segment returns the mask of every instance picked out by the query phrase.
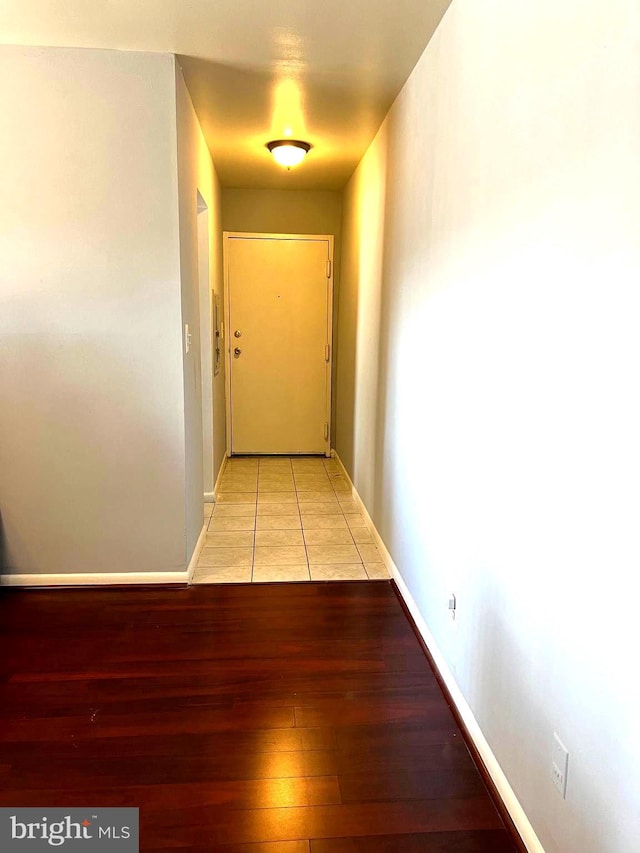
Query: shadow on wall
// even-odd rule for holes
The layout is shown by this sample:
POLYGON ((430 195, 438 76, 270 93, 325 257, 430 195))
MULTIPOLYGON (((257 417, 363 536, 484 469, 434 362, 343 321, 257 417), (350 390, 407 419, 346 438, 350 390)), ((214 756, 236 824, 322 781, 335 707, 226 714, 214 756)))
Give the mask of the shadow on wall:
POLYGON ((362 241, 355 235, 354 211, 343 210, 343 229, 349 232, 342 260, 341 277, 342 286, 339 293, 338 326, 338 334, 334 346, 334 355, 338 364, 338 376, 336 384, 336 448, 346 468, 354 480, 354 462, 356 451, 356 395, 358 311, 361 300, 360 293, 360 277, 359 273, 362 241))
POLYGON ((386 134, 383 127, 375 143, 383 149, 383 156, 379 158, 365 158, 353 178, 343 211, 343 253, 338 320, 338 348, 339 361, 337 399, 337 449, 368 507, 372 508, 375 491, 373 477, 378 478, 379 473, 372 459, 385 445, 380 432, 381 421, 375 413, 386 410, 386 401, 379 398, 386 392, 381 372, 382 338, 389 326, 383 315, 382 296, 385 265, 385 203, 387 188, 386 134), (358 427, 364 422, 372 428, 366 432, 358 427))
MULTIPOLYGON (((383 212, 379 236, 381 279, 381 293, 379 297, 379 348, 376 373, 377 381, 377 395, 375 419, 376 428, 374 455, 374 481, 372 485, 372 507, 376 517, 395 518, 394 492, 389 481, 388 466, 391 462, 386 453, 389 429, 388 414, 394 403, 393 396, 394 388, 390 381, 391 364, 393 359, 393 341, 392 330, 399 328, 395 318, 399 293, 395 294, 390 270, 398 268, 391 256, 399 245, 400 237, 392 211, 393 187, 387 187, 390 165, 396 155, 395 134, 385 127, 385 143, 383 160, 385 176, 385 190, 381 208, 383 212), (383 514, 383 500, 388 509, 383 514)), ((387 536, 386 530, 382 535, 387 536)))

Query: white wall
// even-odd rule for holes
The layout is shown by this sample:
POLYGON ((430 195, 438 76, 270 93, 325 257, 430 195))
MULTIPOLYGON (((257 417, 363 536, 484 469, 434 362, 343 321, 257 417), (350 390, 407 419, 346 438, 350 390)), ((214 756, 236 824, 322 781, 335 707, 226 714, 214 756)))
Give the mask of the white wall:
POLYGON ((4 572, 19 573, 167 571, 185 568, 184 495, 184 436, 179 275, 174 60, 171 55, 91 50, 0 47, 1 180, 0 189, 0 509, 2 515, 4 572))
MULTIPOLYGON (((209 229, 209 287, 223 297, 221 245, 220 185, 179 66, 176 64, 176 80, 180 230, 180 257, 182 292, 182 323, 189 324, 192 335, 191 351, 184 359, 184 374, 186 433, 186 502, 187 552, 191 555, 203 525, 203 433, 202 412, 203 399, 201 345, 210 359, 210 341, 207 336, 201 341, 201 310, 209 310, 210 296, 200 292, 198 249, 198 192, 207 206, 209 229)), ((225 453, 224 373, 223 367, 213 381, 213 419, 210 434, 213 440, 213 449, 207 448, 206 454, 213 468, 207 475, 207 491, 211 491, 225 453)), ((207 387, 212 378, 211 361, 205 367, 207 387)), ((204 326, 210 329, 210 317, 204 318, 204 326)))
POLYGON ((629 853, 638 849, 640 809, 640 712, 635 674, 638 642, 634 621, 638 589, 640 493, 639 313, 640 305, 640 8, 634 0, 613 0, 605 5, 579 0, 455 0, 347 188, 345 196, 341 292, 337 448, 495 754, 548 853, 629 853), (556 730, 570 751, 567 800, 561 799, 550 778, 551 741, 556 730), (458 594, 458 620, 452 624, 446 611, 448 592, 458 594))

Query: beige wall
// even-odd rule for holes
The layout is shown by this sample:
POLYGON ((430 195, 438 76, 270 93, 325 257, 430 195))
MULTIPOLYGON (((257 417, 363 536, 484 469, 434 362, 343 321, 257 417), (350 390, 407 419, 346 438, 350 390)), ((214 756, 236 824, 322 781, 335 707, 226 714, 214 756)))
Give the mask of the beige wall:
POLYGON ((637 533, 640 417, 636 390, 639 384, 640 178, 640 64, 640 8, 634 0, 607 3, 455 0, 345 192, 341 289, 337 447, 458 685, 548 853, 629 853, 637 847, 640 750, 635 672, 635 604, 640 547, 637 533), (551 784, 551 743, 555 730, 570 751, 567 800, 551 784), (446 610, 450 591, 458 596, 458 619, 453 623, 446 610))
POLYGON ((377 470, 376 462, 382 447, 382 435, 378 434, 381 420, 377 408, 377 391, 379 383, 381 311, 386 180, 386 124, 349 183, 344 194, 343 223, 343 245, 341 279, 344 283, 339 296, 338 309, 336 408, 336 447, 367 505, 372 506, 374 480, 377 470))
MULTIPOLYGON (((341 247, 342 193, 331 191, 319 191, 222 189, 222 218, 223 230, 230 231, 269 233, 331 234, 335 237, 334 246, 334 305, 338 303, 340 283, 341 247)), ((336 352, 338 343, 337 324, 337 312, 334 311, 334 325, 333 334, 334 348, 333 373, 332 440, 335 436, 336 400, 336 352)))
POLYGON ((175 136, 174 59, 166 54, 39 48, 0 47, 0 112, 4 129, 0 135, 0 396, 0 511, 2 516, 4 572, 17 573, 122 572, 183 570, 185 566, 184 503, 184 440, 175 136))
POLYGON ((182 325, 188 324, 192 333, 191 350, 184 357, 184 384, 186 447, 186 507, 187 557, 191 556, 203 524, 203 491, 211 492, 225 452, 224 367, 214 379, 212 375, 210 292, 222 294, 220 185, 180 68, 176 65, 176 84, 180 234, 180 256, 182 292, 182 325), (209 282, 200 283, 198 247, 198 193, 206 205, 209 230, 209 282), (208 445, 203 448, 203 432, 208 445), (206 417, 203 425, 203 404, 206 417))
POLYGON ((238 231, 276 233, 310 233, 333 234, 338 241, 340 235, 341 213, 341 193, 332 191, 315 191, 240 189, 224 188, 222 194, 222 207, 223 229, 229 231, 238 231))

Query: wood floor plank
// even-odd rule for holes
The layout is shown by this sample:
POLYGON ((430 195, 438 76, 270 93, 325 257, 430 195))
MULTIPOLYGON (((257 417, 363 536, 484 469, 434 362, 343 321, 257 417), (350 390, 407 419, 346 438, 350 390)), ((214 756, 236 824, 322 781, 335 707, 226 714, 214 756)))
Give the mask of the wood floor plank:
POLYGON ((128 756, 115 758, 104 757, 97 761, 88 759, 81 748, 66 757, 48 758, 46 768, 42 767, 41 752, 15 760, 10 778, 15 779, 14 786, 23 785, 30 788, 41 787, 55 790, 63 778, 68 786, 79 786, 86 775, 88 766, 92 767, 92 777, 103 786, 116 785, 123 779, 128 785, 160 785, 172 783, 208 782, 214 785, 225 781, 266 780, 289 778, 311 778, 321 776, 337 775, 338 762, 335 753, 327 751, 289 752, 263 754, 258 761, 253 754, 244 754, 236 751, 218 756, 201 756, 192 754, 168 757, 157 755, 146 761, 136 761, 128 756))
POLYGON ((513 848, 505 830, 472 830, 440 833, 375 836, 367 836, 356 838, 339 838, 312 840, 310 846, 311 853, 401 853, 455 853, 512 853, 513 848))
MULTIPOLYGON (((209 844, 195 847, 191 845, 188 847, 189 853, 225 853, 310 853, 310 845, 308 840, 293 841, 241 844, 226 844, 213 847, 209 844)), ((174 853, 178 850, 185 850, 184 845, 158 848, 148 848, 148 853, 174 853)))
POLYGON ((275 678, 263 674, 252 676, 224 675, 213 670, 201 675, 173 675, 124 679, 90 678, 49 682, 20 682, 14 679, 0 686, 0 721, 32 709, 36 712, 41 702, 46 702, 50 715, 61 716, 69 714, 82 702, 88 707, 100 707, 111 714, 145 712, 166 706, 168 699, 174 698, 176 702, 198 704, 199 700, 206 701, 207 707, 227 707, 232 701, 239 710, 258 707, 310 707, 327 700, 340 699, 360 702, 373 695, 376 699, 387 697, 392 701, 400 701, 405 694, 417 702, 422 697, 443 701, 438 688, 428 674, 347 671, 337 674, 321 673, 316 676, 307 672, 275 678))
POLYGON ((212 844, 265 842, 333 837, 388 834, 390 826, 397 826, 400 833, 439 832, 456 829, 496 829, 501 827, 500 819, 488 799, 481 797, 469 800, 445 800, 380 802, 278 809, 258 809, 245 812, 213 809, 200 809, 187 812, 190 818, 186 828, 181 814, 168 811, 141 816, 141 826, 145 828, 147 837, 152 844, 167 843, 188 837, 195 845, 207 837, 212 844))
MULTIPOLYGON (((155 735, 143 734, 113 738, 95 738, 82 742, 81 749, 83 759, 101 760, 123 758, 150 759, 158 757, 177 757, 190 755, 217 760, 222 756, 233 754, 254 756, 256 760, 262 753, 297 752, 336 749, 338 741, 336 730, 327 728, 319 729, 287 728, 238 731, 176 733, 155 735)), ((20 742, 4 743, 1 753, 7 758, 37 756, 44 750, 50 759, 68 757, 70 753, 68 741, 64 740, 39 740, 29 743, 20 742)), ((71 744, 77 749, 81 745, 71 744)))
MULTIPOLYGON (((265 778, 246 780, 217 780, 215 784, 209 782, 167 783, 100 785, 97 779, 92 788, 92 796, 104 807, 138 807, 142 809, 170 809, 214 806, 241 810, 283 808, 304 806, 341 804, 341 796, 337 776, 310 777, 265 778)), ((0 806, 21 806, 26 800, 31 806, 56 807, 84 807, 87 803, 87 792, 83 787, 72 788, 72 780, 65 779, 65 786, 55 785, 39 789, 23 789, 14 787, 0 791, 0 806)))
POLYGON ((378 754, 400 756, 398 755, 417 756, 427 747, 435 744, 456 743, 463 743, 462 734, 451 715, 439 714, 426 720, 392 723, 383 726, 368 724, 354 726, 344 725, 334 729, 311 729, 303 731, 334 732, 334 746, 343 755, 350 760, 353 755, 358 756, 363 753, 370 755, 378 754))
POLYGON ((367 772, 339 774, 339 782, 343 802, 373 802, 397 800, 446 799, 452 798, 467 799, 483 796, 485 789, 479 773, 461 768, 437 770, 411 767, 394 762, 391 766, 375 773, 367 772))
POLYGON ((22 741, 41 741, 65 739, 73 737, 80 740, 91 740, 97 738, 117 738, 133 735, 138 731, 159 734, 230 731, 271 728, 278 729, 295 725, 294 708, 265 708, 258 715, 253 708, 239 711, 229 704, 224 708, 213 702, 210 707, 196 707, 186 704, 178 708, 175 702, 168 702, 165 709, 153 708, 128 714, 124 713, 111 715, 98 705, 83 707, 82 714, 71 714, 61 717, 50 716, 26 717, 19 719, 4 719, 0 728, 0 743, 22 741))
POLYGON ((451 713, 442 695, 416 696, 395 702, 379 699, 355 701, 341 697, 328 701, 320 699, 313 705, 295 708, 295 725, 305 727, 320 727, 340 724, 351 725, 370 723, 382 724, 405 722, 417 722, 433 719, 443 720, 451 713))
POLYGON ((0 805, 27 806, 127 805, 140 807, 141 850, 151 853, 222 851, 226 853, 414 853, 508 853, 515 849, 468 753, 460 731, 389 582, 375 582, 53 590, 3 590, 0 603, 0 805))

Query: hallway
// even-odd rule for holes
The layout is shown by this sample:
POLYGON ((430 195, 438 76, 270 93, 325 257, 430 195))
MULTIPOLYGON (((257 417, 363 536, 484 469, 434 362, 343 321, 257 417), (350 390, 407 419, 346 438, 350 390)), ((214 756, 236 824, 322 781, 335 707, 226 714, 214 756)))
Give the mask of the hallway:
MULTIPOLYGON (((334 853, 410 851, 410 846, 315 837, 317 811, 267 848, 269 815, 251 799, 254 783, 275 768, 267 757, 242 767, 246 741, 214 732, 259 724, 262 751, 279 677, 285 673, 277 712, 292 727, 304 702, 339 693, 333 713, 372 728, 399 695, 393 712, 421 731, 432 698, 403 692, 406 658, 387 634, 389 609, 374 597, 384 588, 399 596, 529 853, 638 853, 640 786, 635 620, 617 602, 633 601, 640 555, 640 406, 633 391, 640 383, 640 62, 640 2, 586 4, 577 0, 442 0, 246 3, 164 0, 102 3, 5 0, 0 17, 2 199, 0 203, 0 538, 0 641, 18 663, 0 661, 0 715, 16 736, 8 758, 0 754, 0 791, 32 794, 43 778, 83 795, 82 759, 102 786, 154 784, 152 819, 170 820, 174 793, 199 827, 198 809, 243 801, 248 821, 226 853, 334 853), (333 241, 324 268, 296 281, 247 266, 247 291, 229 240, 333 241), (217 793, 198 786, 219 770, 199 763, 202 730, 239 755, 217 793), (282 440, 304 408, 276 387, 313 397, 314 440, 282 440), (83 753, 79 732, 93 737, 107 708, 122 753, 111 761, 112 734, 83 753), (313 372, 290 384, 288 368, 300 369, 299 344, 313 341, 313 372), (322 332, 307 337, 298 310, 321 304, 322 332), (379 682, 369 689, 342 669, 357 656, 379 682), (244 439, 273 424, 280 443, 244 439), (282 150, 303 157, 292 169, 275 159, 282 150), (145 768, 136 747, 158 750, 145 768), (181 789, 180 775, 192 757, 194 773, 181 789), (183 734, 192 753, 182 761, 183 734)), ((368 799, 355 810, 324 803, 326 823, 350 839, 385 817, 379 801, 368 799)), ((426 760, 398 771, 404 791, 439 790, 434 767, 426 760)), ((378 766, 358 756, 362 797, 378 777, 378 766)), ((398 756, 420 747, 411 730, 389 741, 398 756)), ((404 835, 415 830, 415 799, 406 801, 401 822, 404 835)), ((353 772, 350 753, 329 772, 343 783, 353 772)), ((157 841, 157 850, 181 848, 173 829, 157 841)), ((426 850, 445 849, 432 832, 426 850)), ((477 850, 463 838, 456 853, 477 850)))
POLYGON ((335 460, 321 457, 272 457, 233 457, 228 460, 221 483, 217 505, 205 505, 205 520, 210 517, 207 536, 192 580, 193 584, 328 580, 360 580, 389 578, 388 572, 357 505, 351 496, 350 485, 335 460))

